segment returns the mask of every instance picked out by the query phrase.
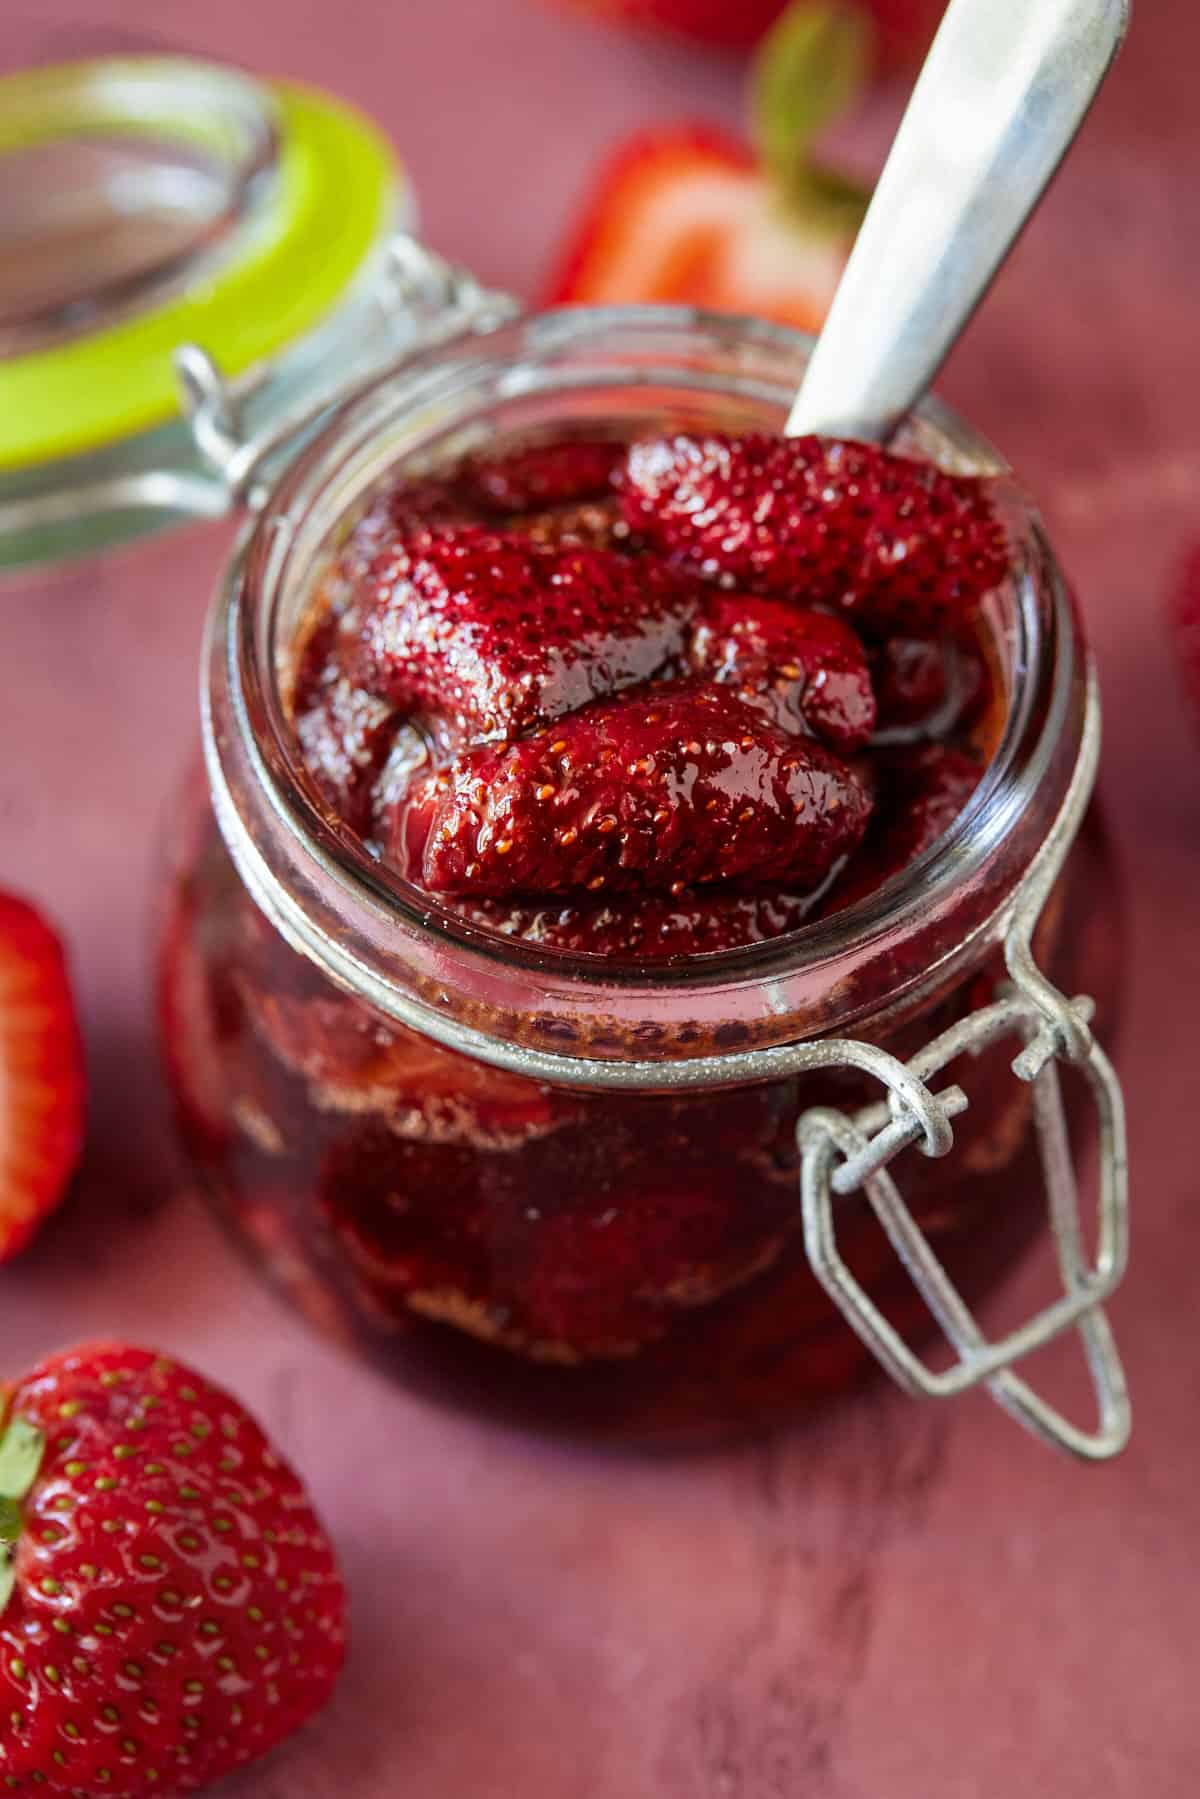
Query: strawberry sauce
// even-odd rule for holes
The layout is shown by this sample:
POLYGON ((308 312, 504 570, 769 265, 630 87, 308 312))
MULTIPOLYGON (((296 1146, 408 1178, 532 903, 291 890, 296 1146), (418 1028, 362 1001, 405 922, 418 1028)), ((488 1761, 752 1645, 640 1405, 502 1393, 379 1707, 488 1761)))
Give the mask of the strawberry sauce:
MULTIPOLYGON (((860 445, 708 436, 532 442, 376 493, 321 583, 285 685, 290 718, 316 805, 351 828, 372 857, 474 925, 506 938, 642 970, 772 941, 860 900, 933 847, 974 795, 1004 724, 1004 695, 980 605, 1007 574, 1009 549, 985 484, 860 445)), ((362 1344, 436 1394, 560 1429, 660 1443, 689 1442, 793 1416, 863 1371, 867 1356, 810 1274, 800 1242, 796 1118, 810 1104, 860 1105, 878 1094, 848 1073, 698 1095, 589 1093, 539 1084, 451 1053, 342 994, 281 941, 248 899, 211 828, 176 892, 161 987, 168 1056, 186 1130, 237 1232, 320 1328, 362 1344)), ((909 1155, 902 1180, 907 1199, 967 1296, 996 1278, 1028 1241, 1038 1181, 1025 1130, 1029 1095, 1007 1075, 1004 1049, 982 1059, 950 1167, 909 1155)), ((919 1331, 924 1312, 861 1195, 843 1202, 840 1241, 851 1267, 902 1330, 919 1331)), ((1060 937, 1061 897, 1042 944, 1068 988, 1105 992, 1095 909, 1077 909, 1060 937)), ((879 1040, 904 1056, 993 992, 999 961, 939 989, 921 1016, 879 1040)))

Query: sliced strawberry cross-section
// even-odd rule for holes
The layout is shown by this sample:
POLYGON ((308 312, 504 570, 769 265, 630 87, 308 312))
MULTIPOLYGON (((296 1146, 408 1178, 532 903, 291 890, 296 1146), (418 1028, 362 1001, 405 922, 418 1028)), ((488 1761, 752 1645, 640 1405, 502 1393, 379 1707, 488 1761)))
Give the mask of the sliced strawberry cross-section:
POLYGON ((762 434, 737 437, 712 434, 648 439, 632 445, 623 479, 623 508, 627 523, 653 545, 703 572, 754 591, 839 607, 870 628, 921 634, 954 627, 1004 578, 1008 565, 1006 538, 984 483, 866 445, 811 437, 788 439, 762 434))
POLYGON ((812 732, 837 749, 849 753, 867 742, 875 726, 875 701, 864 649, 854 631, 837 617, 763 597, 716 592, 707 603, 691 645, 692 666, 736 687, 741 697, 763 709, 783 729, 812 732))
POLYGON ((815 885, 861 838, 871 805, 862 781, 830 751, 773 726, 736 694, 705 682, 678 682, 598 702, 508 746, 479 745, 417 787, 397 811, 391 851, 402 870, 433 892, 483 894, 672 890, 688 884, 749 876, 815 885))
POLYGON ((677 660, 684 649, 695 604, 695 584, 651 557, 634 562, 609 549, 541 544, 506 532, 471 528, 421 532, 400 538, 381 552, 371 569, 372 596, 364 622, 360 674, 367 689, 392 703, 425 712, 454 738, 477 740, 514 734, 651 676, 677 660))
POLYGON ((701 125, 642 131, 622 146, 601 171, 596 189, 548 287, 547 301, 598 305, 632 301, 685 303, 731 313, 749 313, 811 331, 821 325, 845 264, 857 218, 807 216, 802 206, 783 204, 748 149, 726 134, 701 125))

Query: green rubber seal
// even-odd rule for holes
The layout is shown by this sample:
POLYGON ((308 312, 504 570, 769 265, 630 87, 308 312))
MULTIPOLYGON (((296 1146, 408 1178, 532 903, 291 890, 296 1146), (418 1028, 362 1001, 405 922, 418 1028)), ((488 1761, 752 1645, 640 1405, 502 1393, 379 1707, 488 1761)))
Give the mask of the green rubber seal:
MULTIPOLYGON (((380 133, 357 112, 317 91, 289 83, 268 83, 264 88, 274 105, 280 141, 276 184, 262 220, 247 225, 227 259, 181 294, 104 329, 0 362, 0 470, 26 468, 93 450, 166 422, 180 411, 171 357, 178 345, 193 340, 208 350, 224 373, 234 377, 309 332, 334 308, 392 222, 401 177, 392 150, 380 133)), ((71 71, 28 70, 0 81, 0 151, 22 147, 41 135, 31 123, 40 83, 71 71)))

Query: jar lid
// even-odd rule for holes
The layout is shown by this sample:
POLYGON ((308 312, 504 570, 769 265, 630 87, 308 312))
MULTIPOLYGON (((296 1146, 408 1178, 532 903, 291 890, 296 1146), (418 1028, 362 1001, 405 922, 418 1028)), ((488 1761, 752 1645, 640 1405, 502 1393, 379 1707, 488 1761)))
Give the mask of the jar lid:
MULTIPOLYGON (((0 563, 60 552, 62 532, 47 549, 45 527, 64 491, 136 471, 147 496, 153 472, 187 464, 174 355, 183 343, 200 343, 229 379, 254 378, 322 331, 362 288, 395 224, 410 222, 409 194, 386 139, 354 110, 314 90, 288 82, 263 82, 228 68, 178 57, 130 56, 30 69, 0 79, 0 541, 0 563), (38 543, 13 550, 13 536, 29 536, 32 519, 38 543)), ((146 527, 126 522, 118 537, 146 527)))

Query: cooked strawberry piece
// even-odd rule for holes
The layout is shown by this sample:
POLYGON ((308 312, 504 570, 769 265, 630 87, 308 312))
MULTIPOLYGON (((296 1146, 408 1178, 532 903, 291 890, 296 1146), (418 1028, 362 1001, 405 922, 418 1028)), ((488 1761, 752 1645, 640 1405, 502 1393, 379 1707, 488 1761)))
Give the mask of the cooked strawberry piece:
POLYGON ((5 1565, 0 1636, 3 1768, 10 1787, 58 1794, 111 1792, 135 1799, 194 1791, 271 1749, 320 1709, 332 1693, 345 1653, 345 1597, 332 1548, 301 1484, 237 1401, 193 1371, 144 1349, 100 1343, 52 1357, 6 1391, 2 1469, 8 1533, 16 1538, 5 1565))
POLYGON ((411 1293, 450 1291, 473 1298, 487 1294, 490 1286, 485 1224, 487 1172, 491 1164, 473 1147, 398 1139, 386 1124, 370 1120, 359 1124, 325 1154, 319 1174, 319 1204, 358 1277, 374 1290, 376 1298, 403 1299, 411 1293))
POLYGON ((867 652, 878 705, 877 732, 892 734, 895 740, 915 741, 922 736, 946 737, 962 731, 979 718, 993 700, 992 681, 978 640, 965 634, 934 640, 896 636, 874 646, 867 652))
POLYGON ((414 1311, 543 1359, 565 1361, 619 1354, 662 1335, 680 1309, 710 1299, 764 1266, 795 1217, 793 1188, 787 1180, 769 1184, 753 1206, 744 1204, 747 1167, 740 1154, 772 1162, 789 1129, 768 1095, 714 1098, 698 1118, 695 1108, 661 1109, 636 1098, 604 1100, 602 1131, 591 1113, 515 1156, 398 1141, 378 1124, 357 1127, 327 1155, 321 1170, 321 1207, 370 1303, 392 1317, 414 1311), (728 1153, 732 1134, 741 1154, 728 1153))
POLYGON ((251 1013, 256 1027, 285 1066, 311 1083, 318 1103, 325 1109, 380 1114, 395 1137, 511 1148, 554 1129, 575 1110, 569 1095, 442 1048, 430 1039, 384 1019, 349 997, 301 999, 278 992, 254 993, 251 1013))
MULTIPOLYGON (((647 1264, 641 1235, 625 1207, 611 1206, 599 1211, 568 1211, 542 1221, 514 1311, 522 1331, 536 1342, 556 1347, 573 1357, 604 1358, 627 1354, 665 1334, 672 1316, 645 1293, 662 1271, 647 1264)), ((700 1212, 700 1235, 707 1220, 700 1212)))
POLYGON ((601 701, 509 746, 480 745, 425 781, 397 811, 391 849, 401 869, 433 892, 488 894, 663 890, 744 876, 814 885, 861 839, 870 807, 863 783, 832 752, 776 728, 736 694, 705 682, 681 682, 601 701))
POLYGON ((50 926, 28 903, 14 896, 0 893, 0 1261, 6 1261, 24 1248, 47 1216, 59 1206, 81 1151, 84 1123, 84 1069, 79 1027, 62 944, 50 926))
POLYGON ((394 707, 354 685, 347 677, 339 675, 320 684, 295 720, 295 728, 308 768, 327 801, 353 830, 365 835, 370 827, 372 791, 391 750, 396 730, 394 707))
POLYGON ((540 904, 488 899, 462 903, 458 909, 473 922, 533 946, 641 962, 715 953, 770 941, 801 927, 817 910, 824 889, 803 893, 777 889, 744 891, 712 887, 689 889, 677 896, 625 894, 540 904))
POLYGON ((884 730, 916 725, 937 712, 945 700, 947 691, 947 667, 943 644, 935 640, 893 636, 874 648, 869 657, 877 703, 879 727, 884 730))
POLYGON ((913 863, 944 835, 966 806, 985 772, 980 762, 963 751, 935 742, 880 753, 881 797, 878 816, 888 822, 873 839, 869 839, 843 878, 834 885, 822 910, 830 914, 858 900, 913 863))
POLYGON ((764 710, 781 728, 795 732, 807 730, 842 752, 851 752, 867 742, 875 726, 875 699, 862 643, 846 623, 833 616, 763 597, 721 592, 710 597, 691 645, 692 666, 736 687, 741 697, 764 710))
POLYGON ((616 495, 604 499, 561 506, 544 511, 526 514, 511 520, 507 528, 515 534, 544 545, 606 549, 619 546, 624 551, 631 547, 630 533, 621 516, 616 495))
POLYGON ((371 568, 373 594, 364 620, 360 673, 368 689, 396 704, 417 709, 469 740, 509 735, 585 705, 589 701, 645 679, 680 658, 694 609, 695 585, 651 557, 633 562, 611 550, 541 545, 509 533, 466 528, 457 531, 417 533, 386 548, 371 568))
POLYGON ((614 440, 569 439, 513 450, 497 457, 467 461, 458 471, 454 487, 470 504, 502 517, 605 498, 612 492, 614 477, 624 462, 626 445, 614 440))
POLYGON ((652 545, 711 576, 757 591, 837 607, 874 629, 920 635, 957 626, 1004 577, 1007 567, 1005 536, 983 483, 863 444, 809 438, 681 436, 640 441, 631 447, 622 488, 625 520, 652 545))
POLYGON ((954 823, 977 788, 984 772, 978 760, 962 751, 935 742, 895 755, 889 771, 896 803, 896 818, 887 835, 888 846, 896 853, 896 866, 906 865, 928 850, 954 823))
POLYGON ((337 579, 354 582, 362 578, 382 549, 394 538, 430 527, 450 528, 479 521, 478 514, 454 480, 430 476, 396 478, 376 491, 354 525, 341 550, 335 568, 337 579))
MULTIPOLYGON (((646 1116, 644 1126, 661 1144, 659 1153, 636 1150, 623 1172, 619 1197, 608 1183, 580 1182, 568 1161, 559 1182, 547 1179, 545 1191, 563 1195, 556 1206, 544 1206, 535 1231, 527 1231, 512 1260, 495 1254, 513 1326, 534 1342, 568 1359, 617 1357, 664 1336, 688 1307, 706 1304, 770 1264, 795 1216, 793 1189, 783 1182, 773 1192, 765 1182, 755 1181, 755 1205, 746 1205, 747 1165, 718 1150, 706 1162, 670 1140, 670 1129, 646 1116)), ((566 1145, 547 1145, 547 1164, 566 1145)), ((756 1132, 751 1128, 743 1140, 748 1150, 756 1132)), ((636 1130, 636 1112, 627 1123, 636 1130)))

